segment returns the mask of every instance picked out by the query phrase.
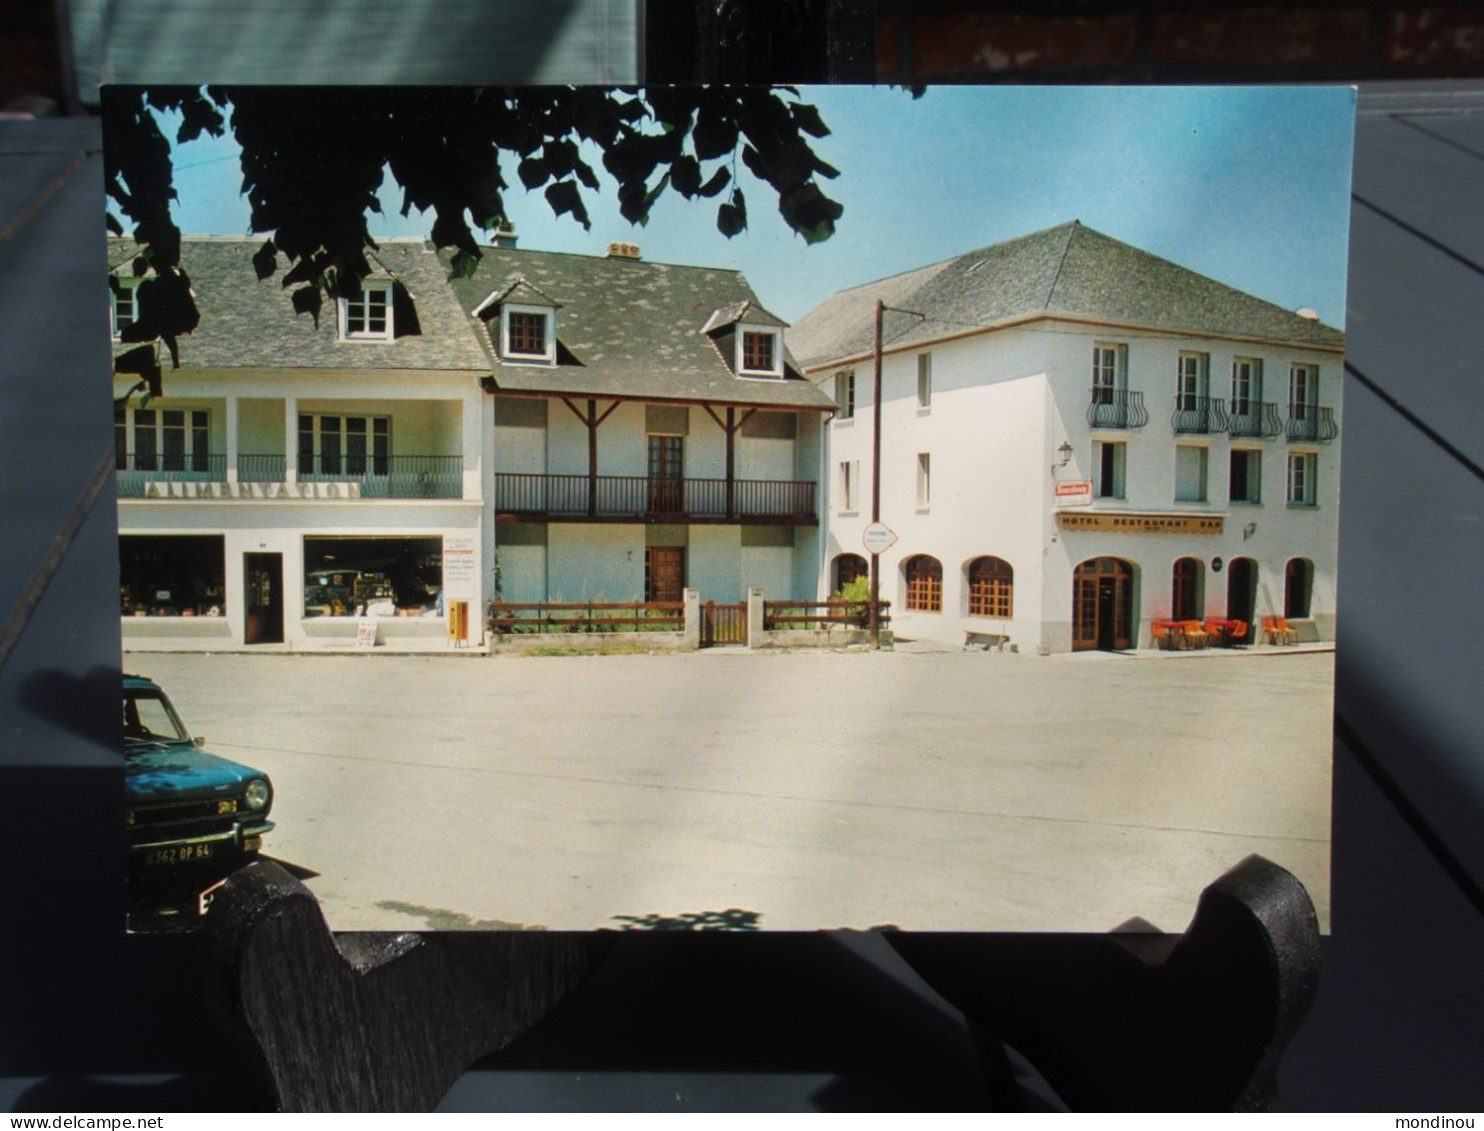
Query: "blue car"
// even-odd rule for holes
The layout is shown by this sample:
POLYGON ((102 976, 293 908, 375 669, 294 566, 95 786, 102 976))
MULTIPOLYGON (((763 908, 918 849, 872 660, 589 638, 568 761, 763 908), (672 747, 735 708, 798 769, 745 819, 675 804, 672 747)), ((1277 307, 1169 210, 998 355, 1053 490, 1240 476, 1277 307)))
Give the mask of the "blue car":
POLYGON ((123 727, 126 768, 129 927, 136 930, 176 929, 195 925, 215 888, 231 873, 255 860, 273 822, 267 819, 274 801, 271 780, 263 772, 204 751, 202 739, 191 737, 163 690, 150 679, 126 674, 123 679, 123 727))

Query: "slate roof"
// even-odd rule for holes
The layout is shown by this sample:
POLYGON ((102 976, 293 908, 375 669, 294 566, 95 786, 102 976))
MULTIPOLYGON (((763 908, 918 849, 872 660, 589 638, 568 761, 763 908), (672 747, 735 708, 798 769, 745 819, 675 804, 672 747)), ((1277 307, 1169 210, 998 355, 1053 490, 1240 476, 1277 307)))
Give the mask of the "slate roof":
POLYGON ((501 293, 520 279, 560 304, 556 328, 561 363, 555 366, 503 365, 498 359, 493 305, 483 313, 495 328, 495 339, 485 336, 497 390, 510 393, 630 398, 820 410, 832 409, 834 402, 802 377, 794 360, 786 354, 785 379, 742 379, 735 376, 724 353, 731 339, 722 334, 720 344, 702 330, 719 309, 748 303, 747 320, 781 322, 763 310, 745 277, 735 270, 673 265, 616 257, 600 257, 509 248, 487 248, 473 276, 452 283, 465 309, 471 312, 493 293, 501 293))
MULTIPOLYGON (((250 261, 262 240, 187 236, 182 243, 181 262, 190 280, 201 319, 196 331, 180 339, 181 371, 233 369, 320 368, 347 370, 425 370, 490 372, 488 359, 446 280, 447 270, 428 245, 420 241, 383 240, 375 257, 404 284, 415 302, 421 333, 386 342, 338 342, 338 315, 333 302, 323 303, 317 329, 309 315, 295 315, 290 298, 293 289, 281 286, 287 262, 280 256, 277 275, 259 282, 250 261)), ((133 241, 112 239, 109 250, 111 265, 125 261, 119 276, 130 277, 127 259, 133 241)), ((115 342, 115 355, 136 346, 115 342)), ((169 354, 161 347, 161 364, 169 371, 169 354)), ((371 279, 390 277, 379 268, 371 279)))
POLYGON ((1326 349, 1343 348, 1343 333, 1098 232, 1074 221, 835 294, 799 321, 788 333, 788 345, 804 366, 811 368, 872 351, 876 299, 927 318, 888 312, 883 330, 888 346, 898 347, 1039 315, 1066 315, 1202 336, 1231 336, 1326 349))

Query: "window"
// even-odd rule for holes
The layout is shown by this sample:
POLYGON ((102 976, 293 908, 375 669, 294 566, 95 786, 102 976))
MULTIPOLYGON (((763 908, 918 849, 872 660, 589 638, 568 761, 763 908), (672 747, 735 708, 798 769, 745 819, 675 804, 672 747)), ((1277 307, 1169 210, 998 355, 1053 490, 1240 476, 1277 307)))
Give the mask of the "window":
POLYGON ((932 353, 925 353, 917 356, 917 404, 919 409, 926 409, 930 407, 932 394, 932 353))
POLYGON ((1125 499, 1125 468, 1127 443, 1120 441, 1099 441, 1094 443, 1094 467, 1096 471, 1096 494, 1098 498, 1125 499))
POLYGON ((138 320, 138 280, 123 280, 115 276, 110 279, 111 287, 112 336, 117 339, 124 328, 138 320))
POLYGON ((837 420, 843 420, 853 419, 855 412, 855 374, 853 370, 835 374, 835 397, 837 408, 837 420))
POLYGON ((1005 561, 996 557, 981 557, 971 562, 968 571, 969 594, 968 611, 970 616, 1010 619, 1013 611, 1013 568, 1005 561))
POLYGON ((839 508, 842 513, 854 513, 859 507, 859 461, 842 461, 839 465, 839 508))
POLYGON ((1187 445, 1177 445, 1176 450, 1176 475, 1175 498, 1176 502, 1206 502, 1208 498, 1207 492, 1208 450, 1205 446, 1187 445))
POLYGON ((1203 407, 1201 402, 1207 395, 1208 354, 1183 352, 1179 355, 1177 375, 1177 408, 1183 412, 1194 412, 1203 407))
POLYGON ((1318 402, 1318 366, 1310 364, 1292 364, 1290 371, 1289 400, 1290 404, 1290 415, 1296 419, 1309 419, 1312 415, 1312 411, 1318 402))
POLYGON ((1260 359, 1250 358, 1234 358, 1232 370, 1232 412, 1236 415, 1256 415, 1259 410, 1255 407, 1262 398, 1262 365, 1260 359))
POLYGON ((908 559, 904 567, 906 586, 905 607, 907 611, 930 612, 936 613, 942 611, 942 568, 938 559, 925 555, 919 555, 908 559))
POLYGON ((391 340, 393 336, 391 286, 387 283, 363 283, 360 296, 342 298, 340 302, 342 338, 346 340, 391 340))
POLYGON ((392 616, 400 609, 423 614, 436 612, 443 585, 443 539, 436 536, 354 536, 306 535, 303 540, 305 618, 336 616, 392 616))
POLYGON ((528 364, 555 364, 555 311, 549 307, 529 306, 507 303, 501 307, 501 332, 500 353, 503 360, 513 363, 528 364))
POLYGON ((1094 403, 1108 405, 1116 403, 1116 390, 1125 387, 1124 372, 1125 346, 1118 344, 1095 344, 1093 352, 1093 381, 1094 403))
POLYGON ((116 469, 133 471, 206 472, 211 469, 209 415, 206 409, 116 409, 115 414, 116 469))
POLYGON ((1312 453, 1293 453, 1288 456, 1287 501, 1290 506, 1316 506, 1316 456, 1312 453))
POLYGON ((931 498, 931 464, 930 453, 918 453, 916 464, 916 500, 918 509, 924 509, 930 506, 931 498))
POLYGON ((513 312, 510 317, 509 326, 509 353, 516 354, 543 356, 545 352, 545 315, 528 312, 513 312))
POLYGON ((1230 454, 1229 498, 1231 503, 1260 503, 1260 490, 1261 452, 1253 449, 1234 449, 1230 454))
POLYGON ((121 614, 125 616, 225 616, 225 559, 223 535, 142 535, 124 534, 119 538, 121 614))
POLYGON ((778 331, 771 327, 750 327, 740 323, 737 328, 737 373, 748 376, 782 377, 783 373, 782 358, 778 331))
POLYGON ((1172 587, 1171 620, 1197 620, 1202 618, 1203 604, 1202 586, 1205 567, 1201 561, 1188 557, 1175 561, 1172 573, 1172 587))
POLYGON ((390 472, 390 418, 382 417, 301 414, 299 418, 298 473, 301 477, 357 477, 369 474, 384 476, 390 472))
POLYGON ((1314 571, 1313 562, 1304 558, 1295 558, 1288 561, 1285 572, 1285 585, 1284 618, 1305 619, 1311 617, 1311 602, 1314 571))

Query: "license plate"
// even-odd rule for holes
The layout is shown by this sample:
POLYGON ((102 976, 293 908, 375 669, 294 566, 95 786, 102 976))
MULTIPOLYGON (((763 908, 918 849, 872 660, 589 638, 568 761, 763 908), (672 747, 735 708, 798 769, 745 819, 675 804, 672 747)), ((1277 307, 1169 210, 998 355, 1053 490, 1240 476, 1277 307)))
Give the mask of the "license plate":
POLYGON ((143 853, 145 866, 151 866, 181 864, 211 858, 216 846, 215 842, 166 846, 149 849, 143 853))

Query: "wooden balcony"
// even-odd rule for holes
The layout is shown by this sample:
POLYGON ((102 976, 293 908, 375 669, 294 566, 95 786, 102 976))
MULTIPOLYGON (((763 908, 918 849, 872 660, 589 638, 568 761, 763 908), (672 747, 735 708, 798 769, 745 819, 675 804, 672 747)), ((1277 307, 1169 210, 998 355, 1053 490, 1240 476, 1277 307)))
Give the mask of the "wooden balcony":
POLYGON ((165 455, 152 453, 119 453, 116 465, 119 498, 221 499, 226 498, 278 499, 320 498, 325 499, 457 499, 463 496, 463 456, 383 455, 300 456, 292 464, 283 454, 238 454, 234 477, 229 475, 226 455, 197 453, 165 455), (296 483, 287 483, 289 466, 296 467, 296 483))
POLYGON ((498 515, 521 521, 683 523, 784 525, 816 525, 815 483, 807 481, 698 479, 652 479, 642 476, 606 476, 500 473, 495 475, 495 509, 498 515))

